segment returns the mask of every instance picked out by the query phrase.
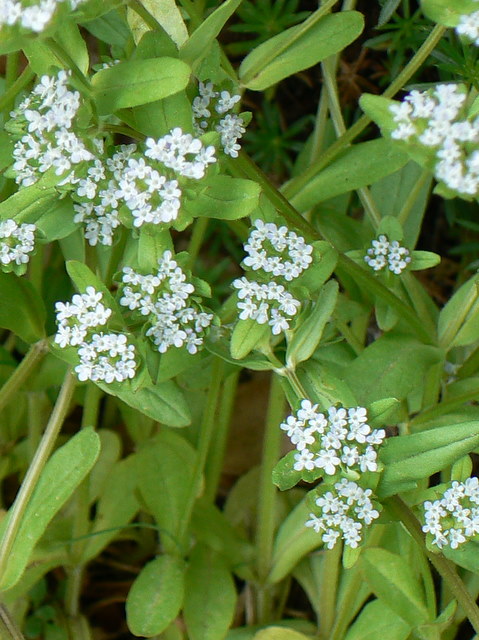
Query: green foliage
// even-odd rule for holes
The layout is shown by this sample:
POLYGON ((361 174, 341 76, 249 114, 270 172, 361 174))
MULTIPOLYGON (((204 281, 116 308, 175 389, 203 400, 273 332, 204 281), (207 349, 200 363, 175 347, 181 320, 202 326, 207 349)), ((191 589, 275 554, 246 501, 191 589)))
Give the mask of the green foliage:
POLYGON ((395 141, 401 91, 460 84, 469 131, 451 125, 446 134, 462 143, 463 167, 474 166, 478 140, 477 49, 450 31, 478 6, 474 0, 421 0, 381 0, 355 10, 329 0, 310 13, 296 0, 107 1, 59 2, 44 26, 20 23, 28 11, 0 26, 0 51, 8 54, 1 82, 0 310, 0 476, 4 513, 0 526, 0 636, 53 640, 124 635, 125 622, 108 631, 101 620, 110 598, 126 600, 126 622, 131 635, 169 640, 381 640, 455 640, 469 622, 479 634, 477 590, 479 529, 475 507, 450 506, 456 491, 475 504, 479 374, 477 195, 440 184, 430 194, 439 159, 437 145, 423 145, 418 135, 395 141), (104 567, 108 570, 108 594, 94 582, 104 567), (83 606, 95 598, 94 615, 83 606))

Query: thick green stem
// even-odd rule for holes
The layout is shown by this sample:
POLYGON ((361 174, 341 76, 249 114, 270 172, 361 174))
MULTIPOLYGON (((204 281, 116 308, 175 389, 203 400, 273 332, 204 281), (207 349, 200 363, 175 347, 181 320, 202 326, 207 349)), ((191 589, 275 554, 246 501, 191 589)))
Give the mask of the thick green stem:
POLYGON ((48 345, 46 340, 41 340, 31 346, 26 355, 10 377, 0 390, 0 411, 13 399, 26 380, 32 373, 35 368, 44 357, 48 351, 48 345))
POLYGON ((258 617, 258 623, 266 623, 271 617, 272 611, 271 604, 270 587, 264 585, 271 568, 272 554, 277 515, 277 489, 272 482, 272 471, 280 457, 281 449, 282 432, 279 426, 284 417, 285 403, 280 377, 273 374, 271 381, 268 409, 265 428, 258 494, 258 510, 256 540, 257 559, 256 561, 259 580, 258 617))
POLYGON ((9 513, 9 519, 0 546, 0 577, 4 574, 10 553, 26 509, 37 484, 42 471, 50 455, 66 416, 71 402, 76 382, 69 370, 66 375, 56 403, 42 438, 12 507, 9 513))
MULTIPOLYGON (((322 156, 320 160, 305 171, 302 175, 295 178, 285 187, 284 192, 286 197, 291 198, 302 190, 315 175, 332 162, 335 157, 359 135, 370 124, 371 120, 367 115, 363 116, 338 139, 322 156)), ((426 40, 403 70, 382 95, 386 97, 393 97, 408 81, 416 72, 429 56, 436 46, 446 31, 446 27, 440 25, 436 25, 431 32, 426 40)))
POLYGON ((1 640, 25 640, 23 635, 12 618, 8 610, 4 605, 0 603, 0 636, 1 640))
POLYGON ((233 414, 234 404, 239 378, 239 370, 233 373, 226 378, 223 384, 219 407, 217 425, 214 442, 212 445, 206 468, 205 491, 205 497, 212 502, 214 501, 218 490, 227 442, 230 422, 233 414))
POLYGON ((224 368, 224 362, 217 357, 213 362, 210 383, 208 390, 205 406, 200 427, 196 458, 196 463, 193 472, 192 481, 187 499, 184 506, 178 534, 179 546, 184 549, 186 548, 188 530, 195 502, 201 487, 203 475, 211 441, 216 427, 216 416, 224 368))
MULTIPOLYGON (((72 536, 76 541, 72 543, 69 552, 71 566, 67 570, 67 577, 65 591, 65 608, 68 615, 73 619, 80 614, 80 598, 84 567, 82 563, 83 552, 87 539, 83 538, 87 533, 89 528, 89 481, 85 478, 78 488, 74 497, 75 503, 72 530, 72 536)), ((103 393, 99 387, 92 383, 88 383, 84 402, 81 427, 97 427, 100 404, 103 393)))
POLYGON ((448 560, 443 555, 433 553, 428 550, 425 543, 425 537, 423 533, 419 522, 409 507, 402 500, 399 496, 394 496, 388 500, 389 504, 400 518, 405 527, 417 543, 420 548, 443 579, 448 588, 468 618, 476 633, 479 633, 479 609, 476 603, 458 575, 454 564, 448 560))
POLYGON ((333 549, 324 551, 324 558, 322 566, 321 576, 322 580, 320 588, 320 600, 319 604, 320 618, 320 629, 322 637, 329 638, 335 622, 336 605, 338 584, 341 567, 342 547, 342 543, 337 543, 333 549))

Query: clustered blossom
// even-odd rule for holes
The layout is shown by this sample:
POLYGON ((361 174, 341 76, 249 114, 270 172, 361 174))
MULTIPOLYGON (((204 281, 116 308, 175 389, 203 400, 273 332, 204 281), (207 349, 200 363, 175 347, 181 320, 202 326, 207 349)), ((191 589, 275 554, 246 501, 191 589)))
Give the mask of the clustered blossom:
POLYGON ((436 159, 433 175, 450 189, 463 196, 477 196, 479 192, 479 151, 475 149, 479 140, 479 117, 472 120, 465 119, 463 111, 467 96, 456 84, 439 84, 433 91, 420 92, 415 90, 410 92, 402 103, 394 103, 390 108, 398 127, 391 133, 394 139, 417 143, 434 151, 436 159))
POLYGON ((386 268, 398 276, 404 270, 411 261, 408 249, 400 245, 398 241, 389 241, 386 235, 380 235, 378 238, 372 241, 372 246, 367 250, 367 254, 364 258, 365 262, 375 271, 380 271, 386 268))
POLYGON ((456 33, 460 36, 463 36, 474 43, 477 46, 479 46, 479 10, 470 14, 460 16, 459 24, 455 28, 456 33))
POLYGON ((244 277, 234 280, 232 286, 238 290, 238 306, 240 320, 253 319, 259 324, 269 324, 275 336, 289 329, 291 320, 297 313, 301 304, 284 286, 272 279, 278 277, 290 282, 299 277, 311 264, 313 247, 305 243, 305 239, 283 226, 279 227, 273 223, 266 223, 260 220, 255 220, 253 229, 244 248, 248 255, 243 262, 246 267, 269 277, 266 283, 251 281, 244 277))
POLYGON ((198 180, 204 177, 209 165, 216 162, 214 146, 205 147, 202 142, 179 128, 175 128, 170 133, 159 139, 147 138, 141 150, 135 145, 121 145, 105 162, 97 158, 88 169, 86 177, 80 180, 76 186, 75 197, 77 201, 75 222, 83 222, 86 228, 85 235, 91 245, 101 244, 112 245, 114 231, 120 224, 119 211, 122 206, 131 214, 134 227, 141 227, 144 223, 169 224, 176 220, 180 210, 183 184, 187 184, 189 179, 198 180))
POLYGON ((213 320, 213 315, 202 311, 193 297, 195 290, 194 286, 186 281, 186 275, 174 260, 170 251, 165 251, 159 261, 157 274, 142 275, 129 267, 124 267, 122 281, 124 285, 120 304, 146 317, 149 327, 146 332, 146 336, 150 337, 160 353, 164 353, 171 347, 180 348, 184 346, 190 354, 195 354, 203 345, 205 332, 213 320))
POLYGON ((73 11, 86 0, 42 0, 35 2, 25 2, 25 0, 0 0, 0 28, 17 26, 36 33, 42 32, 50 23, 59 5, 65 4, 73 11))
POLYGON ((367 424, 367 411, 364 407, 344 408, 329 407, 326 415, 318 411, 318 405, 304 399, 296 415, 290 415, 279 427, 286 432, 296 450, 294 467, 296 471, 320 469, 332 477, 340 468, 364 472, 368 471, 377 472, 377 448, 383 441, 386 435, 384 429, 374 430, 367 424))
POLYGON ((372 493, 371 489, 364 489, 354 482, 346 479, 342 480, 334 484, 330 491, 324 493, 315 500, 315 504, 319 509, 319 513, 310 513, 310 519, 305 523, 307 527, 313 528, 317 533, 322 533, 322 540, 326 545, 328 549, 332 549, 339 539, 343 539, 346 545, 354 549, 361 545, 363 529, 379 517, 379 511, 375 509, 371 499, 372 493))
POLYGON ((220 133, 222 146, 225 153, 236 159, 241 148, 238 141, 245 132, 244 122, 241 117, 233 113, 229 113, 240 100, 240 95, 232 95, 227 91, 216 91, 211 83, 206 83, 199 82, 199 95, 193 101, 193 111, 195 127, 199 135, 212 128, 220 133))
POLYGON ((11 115, 12 119, 5 126, 17 139, 13 151, 14 163, 12 169, 17 183, 24 187, 35 184, 44 173, 53 168, 56 175, 65 177, 61 184, 74 183, 77 179, 74 172, 75 166, 85 161, 93 160, 94 156, 72 129, 74 121, 80 105, 80 94, 76 91, 70 91, 67 86, 71 72, 62 70, 55 76, 43 75, 32 92, 11 115))
POLYGON ((463 482, 454 481, 449 488, 444 491, 442 498, 434 501, 427 501, 423 503, 425 523, 422 528, 424 532, 433 536, 432 543, 440 548, 448 546, 452 549, 456 549, 463 543, 479 534, 479 481, 477 477, 472 477, 463 482))
POLYGON ((89 285, 84 294, 75 294, 70 302, 57 302, 55 306, 58 329, 54 342, 61 348, 76 347, 80 363, 74 368, 80 381, 91 380, 95 382, 102 381, 108 383, 124 381, 135 376, 137 365, 135 358, 135 347, 128 343, 126 335, 97 331, 107 324, 112 312, 110 308, 104 306, 102 302, 103 294, 89 285))
POLYGON ((23 223, 19 225, 12 219, 8 219, 0 222, 0 260, 1 264, 6 266, 14 263, 18 265, 28 264, 30 254, 34 249, 36 225, 23 223))

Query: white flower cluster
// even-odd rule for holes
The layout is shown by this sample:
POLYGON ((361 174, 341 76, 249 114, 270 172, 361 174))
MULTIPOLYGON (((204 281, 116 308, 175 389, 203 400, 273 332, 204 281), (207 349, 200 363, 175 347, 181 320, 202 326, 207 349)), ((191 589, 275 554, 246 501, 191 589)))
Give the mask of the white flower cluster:
POLYGON ((479 481, 477 477, 472 477, 463 482, 454 481, 449 488, 444 491, 442 498, 434 501, 427 501, 423 504, 425 519, 425 524, 421 529, 426 533, 430 533, 433 537, 432 543, 440 548, 448 546, 452 549, 457 549, 459 545, 479 534, 479 481))
POLYGON ((241 99, 240 95, 232 95, 227 91, 215 91, 212 83, 205 83, 199 82, 199 96, 195 97, 193 104, 193 111, 195 128, 199 134, 203 133, 209 128, 213 128, 220 133, 221 139, 221 144, 225 153, 236 159, 241 148, 238 141, 245 132, 244 122, 241 117, 233 113, 229 113, 241 99))
POLYGON ((180 128, 176 128, 160 139, 147 138, 145 142, 146 150, 143 154, 135 145, 123 145, 109 158, 104 162, 98 159, 93 162, 87 172, 87 176, 77 183, 75 197, 80 202, 75 205, 76 214, 75 221, 84 223, 86 227, 85 236, 91 245, 101 244, 112 245, 114 229, 119 226, 119 208, 123 206, 132 214, 134 227, 139 227, 146 223, 158 224, 163 223, 167 224, 177 219, 180 210, 182 191, 178 178, 199 180, 203 178, 209 165, 216 162, 214 146, 204 147, 201 141, 188 134, 184 134, 180 128))
POLYGON ((23 223, 19 225, 12 219, 8 219, 0 222, 0 261, 2 265, 9 265, 13 263, 20 265, 28 263, 30 257, 29 255, 34 249, 36 225, 23 223))
POLYGON ((141 275, 129 267, 124 267, 122 281, 124 285, 120 304, 146 317, 149 325, 146 335, 151 338, 160 353, 164 353, 172 346, 179 348, 185 345, 188 352, 193 355, 203 346, 205 331, 211 324, 214 315, 202 311, 191 297, 195 291, 194 286, 186 281, 186 276, 173 258, 170 251, 165 251, 159 262, 157 274, 141 275))
POLYGON ((435 177, 460 195, 477 196, 479 192, 479 152, 476 148, 479 140, 479 117, 472 121, 462 118, 461 113, 467 97, 456 84, 440 84, 433 91, 421 92, 415 90, 409 93, 403 102, 391 105, 390 109, 398 126, 392 133, 393 139, 416 142, 434 151, 437 160, 434 170, 435 177))
POLYGON ((304 238, 289 230, 284 226, 278 227, 272 223, 266 223, 258 219, 253 223, 256 228, 251 232, 244 248, 248 255, 243 262, 254 271, 262 270, 277 277, 282 277, 289 282, 300 276, 303 271, 309 267, 312 261, 312 255, 313 247, 305 242, 304 238), (288 256, 290 260, 283 260, 284 253, 288 256))
POLYGON ((77 352, 81 362, 74 368, 80 381, 91 380, 95 382, 100 381, 111 383, 115 381, 120 382, 135 376, 137 365, 135 358, 135 347, 127 342, 126 336, 122 334, 97 332, 97 330, 106 325, 111 315, 112 311, 101 302, 103 294, 89 285, 84 294, 76 294, 72 297, 72 301, 67 303, 57 302, 55 306, 58 330, 54 340, 62 349, 69 346, 78 347, 77 352))
POLYGON ((374 430, 367 424, 367 412, 365 408, 359 407, 346 409, 332 406, 328 410, 328 417, 318 411, 318 405, 304 398, 296 415, 290 415, 280 426, 287 434, 297 450, 294 467, 295 471, 322 469, 326 475, 334 475, 341 467, 352 470, 377 472, 377 446, 381 445, 386 435, 384 429, 374 430))
MULTIPOLYGON (((38 33, 42 32, 48 25, 51 21, 59 5, 65 3, 65 0, 42 0, 33 3, 22 0, 0 0, 0 28, 6 26, 11 27, 15 25, 22 28, 38 33)), ((72 11, 86 0, 68 0, 66 3, 72 11)))
POLYGON ((319 508, 319 514, 310 513, 310 519, 305 523, 307 527, 313 528, 317 533, 323 532, 322 539, 328 549, 332 549, 340 538, 344 539, 345 544, 354 549, 362 542, 362 533, 365 525, 369 525, 379 517, 379 512, 375 509, 371 499, 372 489, 364 489, 354 482, 344 479, 334 484, 332 490, 326 492, 314 501, 319 508))
POLYGON ((66 87, 71 72, 61 70, 56 77, 44 75, 31 93, 11 115, 13 119, 6 124, 6 129, 19 137, 15 144, 13 154, 14 159, 13 170, 16 182, 24 187, 34 184, 49 169, 54 168, 56 175, 60 176, 67 174, 62 184, 73 183, 77 180, 72 169, 79 163, 93 159, 93 155, 86 147, 83 141, 71 130, 80 104, 80 94, 76 91, 71 91, 66 87))
POLYGON ((261 271, 271 278, 265 283, 250 281, 245 277, 234 280, 232 286, 238 290, 239 301, 237 306, 240 311, 239 318, 243 320, 251 318, 259 324, 270 324, 274 336, 289 329, 291 318, 296 315, 300 307, 300 302, 289 293, 282 284, 275 282, 271 277, 279 277, 289 282, 299 277, 311 264, 313 247, 305 242, 304 238, 289 230, 284 226, 278 227, 274 224, 256 220, 252 231, 244 248, 248 255, 243 262, 245 266, 255 271, 261 271), (290 260, 283 260, 287 256, 290 260))
POLYGON ((381 271, 386 267, 397 276, 404 270, 411 261, 408 249, 400 245, 398 241, 389 241, 386 235, 380 235, 378 238, 372 241, 372 246, 367 250, 367 254, 364 258, 365 262, 375 271, 381 271))
POLYGON ((249 280, 245 277, 233 280, 232 286, 238 289, 238 300, 237 306, 240 311, 239 317, 242 321, 251 318, 259 324, 270 324, 273 335, 278 335, 289 328, 289 321, 297 312, 301 304, 290 293, 286 291, 283 285, 272 282, 264 284, 249 280))
POLYGON ((460 20, 458 25, 456 26, 455 31, 459 36, 463 36, 474 43, 477 46, 479 46, 479 10, 470 14, 460 16, 460 20))

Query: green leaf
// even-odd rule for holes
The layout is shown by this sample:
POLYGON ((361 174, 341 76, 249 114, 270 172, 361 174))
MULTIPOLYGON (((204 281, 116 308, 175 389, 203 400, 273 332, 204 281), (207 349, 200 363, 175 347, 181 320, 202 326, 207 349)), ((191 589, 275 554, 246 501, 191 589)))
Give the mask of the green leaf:
POLYGON ((103 293, 102 303, 113 311, 109 319, 109 326, 114 329, 121 330, 125 330, 125 323, 119 306, 108 289, 99 277, 92 272, 86 264, 77 261, 71 260, 66 262, 66 269, 69 275, 79 292, 84 293, 88 286, 92 286, 97 292, 103 293))
MULTIPOLYGON (((282 491, 288 490, 300 482, 302 478, 302 472, 294 469, 295 457, 296 451, 289 451, 284 457, 279 460, 273 469, 272 478, 273 483, 282 491)), ((320 477, 321 473, 317 475, 320 477)))
POLYGON ((120 63, 110 68, 99 71, 92 77, 92 86, 100 115, 105 115, 122 108, 132 107, 159 100, 183 90, 188 84, 191 70, 185 63, 175 58, 164 57, 146 60, 137 60, 120 63))
POLYGON ((360 562, 363 570, 363 575, 378 598, 384 602, 394 613, 411 626, 427 622, 429 618, 427 607, 424 601, 424 596, 421 586, 409 565, 403 558, 384 549, 374 548, 368 548, 363 551, 360 562))
POLYGON ((115 45, 124 48, 130 36, 130 32, 124 20, 120 16, 118 11, 114 10, 109 12, 104 15, 86 23, 83 27, 98 39, 111 45, 115 45))
POLYGON ((479 424, 476 420, 430 429, 414 434, 389 438, 380 450, 379 459, 385 466, 377 491, 378 496, 385 497, 404 490, 404 487, 411 487, 416 481, 430 476, 440 471, 474 450, 479 446, 479 424))
POLYGON ((185 132, 192 132, 192 116, 191 103, 187 96, 185 91, 180 91, 172 95, 157 101, 135 107, 130 111, 120 112, 135 129, 146 136, 150 136, 156 139, 163 136, 174 128, 179 127, 185 132))
POLYGON ((186 200, 184 207, 186 211, 195 217, 202 216, 228 220, 235 220, 247 216, 258 206, 260 191, 260 186, 254 181, 219 175, 205 178, 201 182, 202 191, 193 199, 186 200))
POLYGON ((107 393, 117 396, 121 400, 141 413, 163 424, 173 427, 185 427, 191 423, 191 417, 188 405, 181 390, 173 381, 167 380, 153 386, 143 387, 134 391, 128 383, 97 383, 100 388, 107 393))
POLYGON ((208 52, 211 45, 227 21, 238 7, 242 0, 226 0, 217 8, 204 20, 199 25, 180 49, 180 58, 193 67, 197 66, 201 62, 208 52))
POLYGON ((421 0, 421 8, 426 16, 433 21, 448 27, 455 27, 459 22, 461 15, 472 13, 478 9, 475 0, 456 0, 452 3, 447 0, 421 0))
POLYGON ((293 206, 301 212, 307 211, 317 204, 340 194, 344 193, 370 185, 390 174, 394 173, 408 162, 408 155, 390 140, 384 139, 378 139, 353 145, 345 151, 317 175, 310 180, 300 192, 291 199, 293 206))
POLYGON ((398 335, 383 335, 366 348, 348 367, 345 375, 345 379, 357 397, 360 404, 367 405, 377 400, 394 397, 400 400, 406 398, 411 391, 422 387, 425 373, 433 364, 441 361, 442 353, 437 348, 425 345, 408 336, 398 335))
POLYGON ((234 360, 242 360, 259 344, 264 340, 267 340, 272 333, 268 324, 259 325, 255 320, 249 318, 245 320, 239 320, 234 328, 231 338, 230 351, 231 349, 231 355, 234 360))
POLYGON ((361 13, 354 11, 347 11, 323 16, 323 9, 318 9, 303 23, 288 29, 261 44, 248 54, 241 64, 239 72, 241 83, 249 89, 260 91, 297 72, 312 66, 343 49, 360 35, 364 26, 364 19, 361 13))
POLYGON ((232 577, 223 559, 215 552, 201 545, 197 545, 192 552, 186 577, 184 611, 184 618, 190 640, 223 640, 232 622, 234 613, 237 596, 236 591, 232 577))
POLYGON ((380 128, 383 134, 389 134, 396 129, 397 124, 394 120, 394 114, 390 111, 390 106, 398 102, 382 96, 364 93, 361 97, 359 102, 362 109, 380 128))
POLYGON ((274 368, 274 365, 265 357, 258 354, 251 354, 247 357, 243 359, 235 359, 231 356, 230 349, 230 344, 228 339, 220 334, 215 332, 211 332, 205 342, 205 348, 211 353, 219 357, 229 363, 239 367, 260 371, 270 370, 274 368))
MULTIPOLYGON (((63 446, 54 453, 43 469, 36 487, 27 507, 8 559, 6 570, 0 578, 0 590, 6 590, 18 582, 26 568, 33 549, 45 531, 49 523, 71 496, 93 466, 98 456, 100 448, 100 437, 89 427, 82 430, 74 436, 63 446)), ((3 530, 8 518, 8 514, 2 523, 3 530)))
POLYGON ((250 566, 254 559, 254 546, 243 537, 239 533, 226 518, 223 512, 209 502, 208 498, 199 498, 196 503, 191 522, 191 530, 195 539, 218 552, 229 561, 230 565, 240 576, 249 579, 254 579, 250 566))
POLYGON ((122 527, 126 527, 138 511, 140 506, 136 494, 137 474, 136 453, 124 459, 117 462, 116 461, 110 469, 101 493, 100 498, 96 506, 96 513, 94 522, 90 532, 95 535, 88 539, 82 551, 82 562, 86 563, 101 553, 120 532, 122 527))
POLYGON ((407 217, 403 223, 404 233, 404 242, 406 246, 411 247, 415 246, 421 230, 421 226, 429 195, 433 175, 424 178, 422 169, 415 162, 410 161, 403 168, 375 183, 371 189, 371 194, 382 216, 396 216, 401 213, 404 206, 408 210, 407 217), (418 182, 420 189, 417 188, 418 182))
POLYGON ((312 307, 306 317, 301 316, 298 323, 298 328, 294 331, 292 339, 289 341, 286 356, 286 363, 289 368, 295 369, 297 364, 307 360, 312 356, 319 344, 323 333, 324 328, 334 311, 336 305, 338 294, 338 284, 334 281, 330 281, 323 287, 317 300, 312 307))
POLYGON ((162 633, 177 616, 183 603, 185 575, 185 563, 180 557, 169 555, 161 555, 150 562, 144 567, 134 582, 128 594, 126 604, 127 623, 130 630, 135 636, 150 637, 162 633))
POLYGON ((29 344, 37 341, 45 336, 45 327, 46 311, 42 299, 30 281, 10 273, 4 273, 0 271, 0 295, 2 302, 0 306, 0 327, 11 331, 29 344))
POLYGON ((253 636, 253 640, 308 640, 308 636, 304 635, 304 634, 294 630, 283 627, 274 626, 270 626, 259 631, 253 636))
POLYGON ((365 606, 356 620, 349 629, 344 640, 382 640, 386 637, 390 640, 407 640, 411 631, 411 625, 406 622, 381 600, 377 599, 369 603, 365 606))
POLYGON ((475 342, 479 337, 479 276, 475 275, 458 289, 440 312, 438 324, 438 333, 439 343, 444 349, 448 350, 454 346, 463 346, 475 342))
POLYGON ((273 554, 270 573, 268 577, 268 582, 272 584, 277 583, 288 575, 300 561, 304 557, 313 550, 322 546, 323 544, 320 534, 316 533, 313 529, 305 526, 306 521, 309 520, 309 515, 311 510, 306 496, 291 512, 286 518, 280 526, 274 542, 273 554))
MULTIPOLYGON (((142 4, 168 34, 177 46, 181 46, 188 38, 188 32, 181 14, 175 0, 161 0, 161 3, 156 0, 141 0, 142 4)), ((128 10, 128 22, 136 42, 140 40, 143 34, 151 29, 136 12, 132 10, 128 10)))
POLYGON ((434 267, 438 265, 441 261, 441 257, 437 254, 432 252, 426 251, 414 251, 411 257, 412 259, 410 265, 410 270, 422 270, 434 267))
POLYGON ((167 550, 172 553, 178 553, 178 533, 183 517, 184 507, 188 498, 191 484, 193 471, 196 463, 196 452, 186 440, 176 433, 168 429, 163 429, 155 438, 145 442, 143 446, 138 452, 136 457, 138 484, 141 496, 160 529, 162 534, 162 543, 167 550))

